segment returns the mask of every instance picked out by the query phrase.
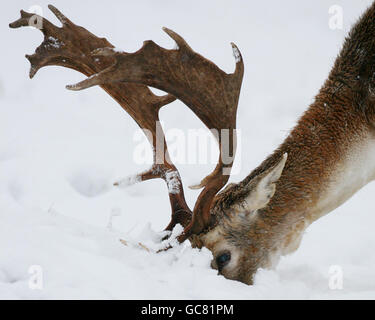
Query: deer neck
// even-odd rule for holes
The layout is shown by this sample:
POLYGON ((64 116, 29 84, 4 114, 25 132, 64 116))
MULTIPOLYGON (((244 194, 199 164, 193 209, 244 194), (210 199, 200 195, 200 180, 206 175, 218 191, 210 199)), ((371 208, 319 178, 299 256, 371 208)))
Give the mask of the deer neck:
POLYGON ((353 89, 346 86, 341 86, 341 82, 334 79, 327 81, 314 102, 301 118, 282 145, 241 183, 245 184, 255 176, 272 166, 280 157, 284 153, 288 153, 288 160, 281 177, 276 186, 276 192, 268 206, 257 213, 254 230, 266 230, 264 238, 260 243, 271 252, 277 251, 283 254, 292 252, 298 248, 304 230, 314 221, 338 207, 365 185, 375 178, 375 136, 372 124, 374 104, 364 101, 360 101, 353 89), (331 94, 336 91, 336 96, 331 94))

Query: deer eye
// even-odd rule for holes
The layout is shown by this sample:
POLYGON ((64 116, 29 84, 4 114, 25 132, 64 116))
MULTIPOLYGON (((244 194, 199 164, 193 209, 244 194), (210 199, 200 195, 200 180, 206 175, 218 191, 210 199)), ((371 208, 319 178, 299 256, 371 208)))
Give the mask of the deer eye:
POLYGON ((224 252, 216 257, 216 261, 218 268, 219 271, 221 271, 224 266, 228 264, 231 258, 231 256, 230 252, 224 252))

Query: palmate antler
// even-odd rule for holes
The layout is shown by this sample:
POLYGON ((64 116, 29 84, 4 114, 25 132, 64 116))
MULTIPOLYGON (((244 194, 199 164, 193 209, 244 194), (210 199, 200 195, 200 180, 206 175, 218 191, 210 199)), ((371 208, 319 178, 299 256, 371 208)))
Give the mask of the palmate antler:
MULTIPOLYGON (((168 174, 173 173, 175 188, 169 195, 172 211, 172 220, 166 230, 171 230, 177 222, 185 226, 191 221, 191 211, 185 201, 182 183, 176 168, 169 159, 163 131, 159 129, 158 114, 161 107, 175 100, 173 96, 169 94, 160 97, 153 94, 147 86, 131 83, 103 84, 101 87, 117 101, 127 113, 129 113, 142 129, 147 130, 153 135, 147 135, 153 147, 158 153, 154 152, 154 164, 151 169, 138 175, 136 180, 143 181, 156 178, 161 178, 168 182, 168 174), (158 144, 166 148, 156 148, 158 144), (156 141, 157 137, 161 141, 156 141)), ((88 76, 94 75, 112 65, 115 61, 113 57, 94 57, 90 54, 94 49, 105 47, 114 47, 104 38, 99 38, 83 28, 74 24, 57 9, 49 4, 49 8, 62 23, 61 29, 40 16, 25 12, 21 10, 21 18, 10 24, 11 29, 30 25, 34 21, 40 21, 41 30, 44 35, 44 40, 32 55, 25 55, 31 64, 30 75, 31 79, 41 67, 52 65, 67 67, 78 71, 88 76)))
MULTIPOLYGON (((44 18, 43 23, 44 41, 32 56, 27 56, 31 63, 31 78, 39 68, 48 65, 57 65, 72 68, 90 77, 76 85, 66 86, 72 90, 81 90, 98 84, 105 90, 131 115, 141 128, 149 130, 153 136, 150 142, 154 148, 154 164, 151 170, 138 176, 143 180, 160 177, 167 181, 172 172, 178 179, 178 190, 169 194, 172 207, 172 220, 166 229, 171 230, 177 222, 184 226, 184 231, 178 239, 181 243, 193 234, 199 234, 215 222, 210 213, 211 204, 215 196, 228 180, 234 157, 236 146, 235 138, 236 116, 238 102, 244 69, 241 55, 236 46, 232 44, 233 50, 236 60, 236 71, 232 74, 227 74, 210 61, 193 51, 183 38, 171 30, 164 28, 164 31, 176 41, 178 49, 168 50, 160 47, 151 41, 146 41, 141 49, 134 53, 118 52, 105 38, 98 38, 83 28, 75 25, 52 6, 48 6, 63 24, 63 28, 57 28, 44 18), (177 169, 170 161, 167 150, 159 150, 156 132, 158 125, 158 113, 161 107, 173 101, 175 97, 184 102, 209 129, 214 129, 215 135, 220 147, 220 155, 216 169, 195 188, 204 188, 197 200, 192 214, 185 202, 182 185, 177 169), (157 88, 169 93, 162 97, 155 96, 146 86, 157 88), (161 157, 164 162, 157 161, 161 157)), ((9 25, 14 28, 29 25, 29 19, 34 15, 21 11, 21 18, 9 25)), ((165 139, 162 135, 164 145, 165 139)))

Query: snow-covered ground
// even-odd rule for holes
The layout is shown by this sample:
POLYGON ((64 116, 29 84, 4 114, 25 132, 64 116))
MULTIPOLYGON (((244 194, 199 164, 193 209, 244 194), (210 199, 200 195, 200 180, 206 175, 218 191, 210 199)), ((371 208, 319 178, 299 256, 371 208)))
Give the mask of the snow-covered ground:
MULTIPOLYGON (((174 299, 276 299, 281 298, 320 299, 375 298, 375 247, 374 184, 368 185, 344 205, 312 225, 306 232, 301 246, 296 253, 283 258, 275 270, 259 270, 254 287, 227 280, 209 268, 211 257, 210 251, 193 249, 187 243, 160 254, 149 253, 137 243, 156 249, 163 228, 168 222, 170 211, 166 187, 162 181, 150 181, 120 191, 111 185, 116 179, 145 169, 149 165, 134 163, 134 150, 139 143, 134 137, 137 127, 133 120, 107 95, 98 87, 79 92, 66 91, 63 86, 85 78, 80 74, 70 70, 53 67, 42 69, 32 81, 28 79, 28 62, 24 57, 24 53, 32 53, 43 37, 34 29, 10 30, 6 25, 19 17, 19 10, 41 5, 45 16, 56 22, 48 10, 46 1, 34 2, 20 0, 4 3, 0 15, 1 27, 0 96, 0 299, 103 298, 174 299), (343 271, 343 290, 330 290, 329 281, 343 271), (37 285, 43 279, 43 289, 30 289, 30 281, 39 275, 37 285), (120 238, 128 241, 128 247, 120 243, 120 238)), ((239 170, 230 180, 239 182, 280 143, 309 104, 327 75, 347 31, 371 1, 367 0, 271 1, 105 1, 64 1, 53 3, 72 20, 129 52, 137 50, 145 39, 152 39, 164 47, 171 48, 175 45, 161 30, 162 25, 171 28, 183 35, 193 48, 216 63, 227 72, 233 70, 234 62, 229 43, 233 40, 239 47, 244 57, 246 70, 239 107, 238 126, 241 130, 241 155, 237 160, 239 170), (335 4, 341 5, 344 11, 344 30, 332 30, 328 27, 329 7, 335 4)), ((161 115, 166 130, 178 127, 185 130, 204 127, 182 103, 175 102, 162 110, 161 115)), ((213 164, 178 164, 185 186, 196 183, 213 168, 213 164)), ((192 208, 198 192, 185 188, 187 200, 192 208)))

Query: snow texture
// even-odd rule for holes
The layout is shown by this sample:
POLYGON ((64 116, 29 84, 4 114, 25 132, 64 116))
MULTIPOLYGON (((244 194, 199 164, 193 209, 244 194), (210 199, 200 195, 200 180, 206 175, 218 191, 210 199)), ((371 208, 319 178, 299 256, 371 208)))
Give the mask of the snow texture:
POLYGON ((49 40, 48 45, 53 47, 56 48, 60 48, 64 43, 59 41, 59 40, 51 36, 49 36, 48 39, 49 40))
POLYGON ((233 46, 233 55, 235 59, 236 64, 237 63, 241 61, 241 55, 238 49, 239 48, 237 48, 233 46))
MULTIPOLYGON (((375 221, 373 197, 375 185, 369 184, 342 206, 309 227, 297 252, 282 258, 275 270, 258 270, 254 287, 226 279, 210 268, 211 254, 207 249, 194 249, 187 243, 162 253, 154 253, 166 244, 161 241, 166 232, 160 232, 168 223, 170 207, 164 181, 157 179, 136 184, 130 188, 120 189, 113 186, 116 177, 143 171, 151 166, 152 152, 148 163, 136 164, 132 155, 139 142, 132 140, 138 126, 99 86, 76 93, 64 89, 64 85, 85 79, 83 75, 69 69, 50 67, 40 70, 32 81, 28 77, 29 62, 22 56, 40 44, 42 38, 38 29, 6 29, 3 24, 17 20, 20 9, 28 10, 30 1, 21 0, 5 2, 0 13, 0 37, 4 43, 0 67, 0 299, 290 299, 375 299, 375 221), (343 273, 343 290, 330 290, 333 266, 339 266, 343 273), (39 289, 34 286, 35 270, 42 270, 43 287, 39 289)), ((90 2, 90 15, 85 14, 87 3, 68 0, 55 0, 54 5, 76 23, 132 52, 138 50, 144 40, 151 39, 165 48, 172 48, 171 39, 160 29, 164 25, 169 26, 184 37, 195 51, 212 60, 227 73, 232 72, 234 65, 228 45, 232 41, 237 44, 243 56, 246 70, 239 103, 237 127, 241 129, 241 167, 229 182, 240 181, 282 142, 299 117, 308 106, 324 81, 351 25, 372 1, 335 0, 345 10, 344 30, 329 30, 329 4, 326 0, 308 1, 206 1, 197 3, 190 1, 107 1, 104 7, 101 2, 90 2)), ((201 122, 181 102, 177 101, 159 113, 166 129, 178 127, 186 132, 191 128, 203 128, 201 122)), ((213 170, 214 164, 186 164, 176 163, 184 184, 189 185, 200 180, 213 170)), ((199 192, 184 188, 187 201, 191 209, 199 192)), ((44 15, 58 24, 47 8, 48 1, 40 0, 44 15)), ((173 240, 181 230, 179 226, 174 231, 173 240)))
POLYGON ((112 48, 113 51, 117 53, 123 53, 124 51, 124 50, 117 47, 112 48))
POLYGON ((116 183, 117 186, 121 188, 126 188, 135 184, 141 182, 141 177, 139 174, 135 174, 126 177, 122 179, 117 182, 116 183))
POLYGON ((180 177, 177 171, 168 170, 165 175, 166 177, 166 181, 168 188, 168 192, 172 194, 175 194, 179 193, 180 189, 180 177))

